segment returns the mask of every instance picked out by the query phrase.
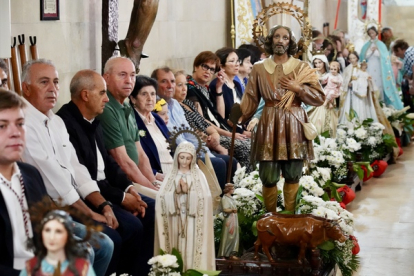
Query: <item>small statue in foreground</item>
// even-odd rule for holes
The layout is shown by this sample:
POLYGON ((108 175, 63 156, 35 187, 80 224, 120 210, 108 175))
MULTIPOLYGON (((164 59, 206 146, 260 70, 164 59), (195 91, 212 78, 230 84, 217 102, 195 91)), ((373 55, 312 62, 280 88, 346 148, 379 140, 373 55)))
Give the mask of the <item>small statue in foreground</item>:
POLYGON ((70 215, 64 211, 60 210, 53 210, 48 213, 41 222, 36 241, 35 257, 27 261, 25 269, 21 271, 20 276, 32 275, 41 276, 58 275, 67 276, 71 275, 88 276, 94 276, 96 275, 91 265, 86 259, 87 252, 74 238, 73 231, 74 223, 70 215))
POLYGON ((225 185, 224 191, 224 195, 221 202, 224 215, 225 219, 224 218, 222 232, 218 254, 219 257, 225 257, 234 260, 238 259, 236 256, 238 252, 239 248, 239 227, 238 222, 237 207, 235 199, 232 198, 232 194, 234 193, 234 185, 230 183, 225 185))
POLYGON ((347 240, 337 222, 318 217, 311 215, 284 215, 273 212, 265 214, 257 223, 258 237, 255 243, 255 259, 259 259, 258 252, 260 246, 270 262, 275 262, 270 253, 269 250, 274 243, 281 245, 291 245, 298 246, 300 249, 298 257, 298 261, 301 265, 305 255, 305 251, 308 247, 313 250, 319 245, 328 240, 337 240, 340 242, 344 242, 347 240))

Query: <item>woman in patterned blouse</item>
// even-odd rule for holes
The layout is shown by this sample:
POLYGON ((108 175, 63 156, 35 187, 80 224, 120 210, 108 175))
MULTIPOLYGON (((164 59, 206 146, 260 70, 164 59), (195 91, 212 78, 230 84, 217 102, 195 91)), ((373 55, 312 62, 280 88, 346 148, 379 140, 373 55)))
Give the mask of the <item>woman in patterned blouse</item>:
MULTIPOLYGON (((225 151, 218 152, 221 154, 228 154, 228 149, 230 149, 231 141, 231 133, 227 131, 223 130, 211 123, 202 116, 201 116, 193 102, 186 98, 187 94, 187 86, 186 75, 182 70, 175 73, 176 83, 175 93, 174 97, 181 105, 185 113, 186 119, 193 128, 202 130, 204 132, 208 135, 220 135, 220 143, 219 148, 225 151)), ((235 142, 234 155, 241 165, 246 167, 247 171, 251 170, 250 161, 250 139, 241 140, 236 138, 235 142)))

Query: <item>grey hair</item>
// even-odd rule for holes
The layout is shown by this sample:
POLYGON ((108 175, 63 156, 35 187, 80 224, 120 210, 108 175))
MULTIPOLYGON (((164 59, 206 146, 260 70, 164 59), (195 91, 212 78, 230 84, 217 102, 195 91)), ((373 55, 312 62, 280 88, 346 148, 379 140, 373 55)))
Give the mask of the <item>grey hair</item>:
POLYGON ((24 82, 30 84, 30 71, 31 67, 35 64, 43 64, 51 66, 55 68, 56 71, 56 67, 51 60, 45 59, 38 59, 36 60, 31 60, 26 62, 23 67, 22 72, 22 82, 24 82))
POLYGON ((135 65, 134 63, 130 58, 117 56, 111 56, 106 62, 104 68, 104 74, 106 73, 110 73, 111 70, 112 72, 112 68, 114 64, 114 60, 117 59, 123 59, 128 60, 134 64, 135 67, 135 65))
POLYGON ((79 96, 81 91, 85 89, 90 91, 91 90, 95 89, 96 85, 95 78, 95 76, 101 76, 96 72, 92 70, 86 69, 78 72, 74 75, 70 83, 70 91, 72 99, 80 97, 79 96))
POLYGON ((9 75, 9 72, 8 67, 6 63, 3 59, 0 58, 0 68, 7 74, 5 75, 9 75))
POLYGON ((186 74, 184 70, 179 70, 175 72, 174 75, 176 78, 181 75, 187 76, 186 75, 186 74))

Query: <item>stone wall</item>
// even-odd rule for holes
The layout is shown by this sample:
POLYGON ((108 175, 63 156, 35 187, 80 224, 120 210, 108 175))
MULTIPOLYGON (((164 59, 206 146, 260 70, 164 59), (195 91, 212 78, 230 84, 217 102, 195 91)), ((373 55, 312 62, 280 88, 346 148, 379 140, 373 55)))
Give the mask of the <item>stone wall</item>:
MULTIPOLYGON (((80 0, 60 1, 60 21, 40 21, 40 6, 39 1, 11 0, 11 32, 13 37, 25 33, 27 49, 29 44, 28 36, 37 36, 37 43, 40 57, 47 58, 54 61, 59 71, 61 87, 61 94, 57 108, 69 100, 68 86, 72 77, 78 70, 88 68, 101 72, 101 0, 80 0)), ((144 51, 151 58, 141 60, 141 73, 148 75, 157 67, 167 65, 175 69, 183 69, 191 73, 193 59, 200 52, 204 50, 210 50, 214 51, 221 47, 231 45, 230 36, 230 0, 160 0, 158 13, 153 27, 144 47, 144 51)), ((414 31, 407 27, 414 24, 414 20, 411 16, 414 12, 414 7, 405 7, 387 6, 383 11, 383 25, 393 27, 395 36, 406 38, 410 45, 414 45, 414 31)), ((338 0, 310 0, 310 16, 311 24, 321 30, 323 22, 330 22, 331 32, 333 31, 335 17, 338 0)), ((133 0, 119 0, 119 39, 125 38, 133 4, 133 0)), ((337 28, 347 31, 347 2, 342 0, 337 28)), ((294 3, 302 7, 303 1, 295 0, 294 3)), ((273 0, 266 0, 267 4, 273 0)))
MULTIPOLYGON (((13 37, 25 33, 28 53, 30 57, 28 36, 36 36, 39 56, 43 58, 51 59, 57 67, 60 79, 60 95, 57 108, 70 100, 69 85, 72 76, 79 70, 87 68, 101 72, 101 0, 92 0, 84 1, 80 0, 60 1, 60 21, 40 21, 40 6, 39 1, 11 0, 11 32, 13 37)), ((171 1, 160 0, 158 12, 154 25, 144 47, 144 52, 151 57, 141 61, 141 73, 149 75, 156 67, 166 65, 191 72, 193 59, 200 52, 206 50, 214 51, 223 46, 230 45, 229 33, 230 29, 229 19, 230 8, 229 1, 219 0, 177 0, 171 1)), ((124 38, 127 32, 133 3, 131 0, 119 0, 119 39, 124 38)))
POLYGON ((409 45, 414 46, 414 30, 412 27, 414 24, 414 16, 413 18, 414 10, 414 5, 412 6, 389 6, 383 7, 383 18, 382 22, 383 27, 387 26, 388 27, 392 27, 394 36, 398 38, 403 38, 407 41, 409 45))

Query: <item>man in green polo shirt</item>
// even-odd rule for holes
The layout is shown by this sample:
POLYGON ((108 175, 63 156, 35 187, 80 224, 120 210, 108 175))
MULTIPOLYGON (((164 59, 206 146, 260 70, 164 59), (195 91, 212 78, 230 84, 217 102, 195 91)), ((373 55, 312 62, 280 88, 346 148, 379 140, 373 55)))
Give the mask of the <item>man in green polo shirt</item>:
MULTIPOLYGON (((122 57, 113 57, 106 62, 103 76, 107 84, 107 93, 109 101, 106 105, 103 113, 98 117, 101 122, 103 128, 105 145, 109 152, 119 165, 132 181, 137 183, 152 190, 158 190, 158 186, 153 185, 157 183, 152 171, 148 158, 140 144, 138 130, 131 106, 124 101, 129 96, 133 89, 135 84, 135 68, 133 64, 129 59, 122 57)), ((145 189, 139 191, 148 196, 152 197, 156 194, 145 189)))

